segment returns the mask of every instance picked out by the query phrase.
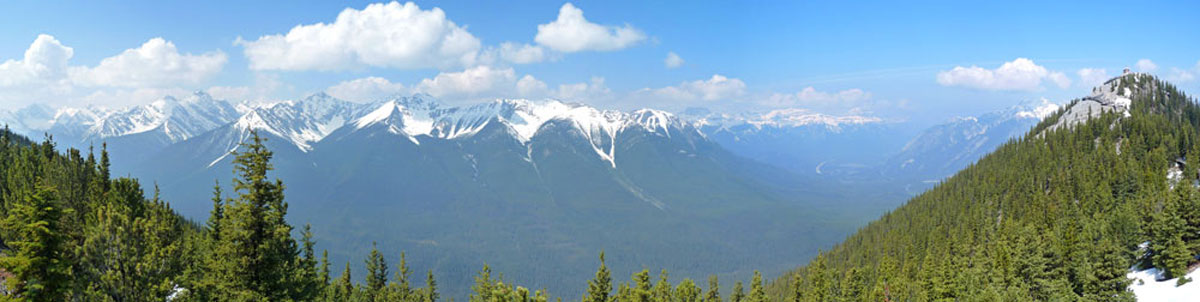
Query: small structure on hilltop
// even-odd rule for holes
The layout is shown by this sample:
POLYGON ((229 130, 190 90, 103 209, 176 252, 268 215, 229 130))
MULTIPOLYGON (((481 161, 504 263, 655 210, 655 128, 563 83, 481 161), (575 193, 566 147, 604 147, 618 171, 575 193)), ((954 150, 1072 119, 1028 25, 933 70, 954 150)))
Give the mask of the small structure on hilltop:
POLYGON ((1123 73, 1122 73, 1123 75, 1130 74, 1131 72, 1130 68, 1127 67, 1123 69, 1123 73))

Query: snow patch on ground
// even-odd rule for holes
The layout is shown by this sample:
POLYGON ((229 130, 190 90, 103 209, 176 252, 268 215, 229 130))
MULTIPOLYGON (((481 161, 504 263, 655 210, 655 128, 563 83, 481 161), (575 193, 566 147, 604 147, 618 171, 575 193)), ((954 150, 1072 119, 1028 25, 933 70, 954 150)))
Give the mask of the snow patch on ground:
POLYGON ((1193 281, 1177 287, 1177 279, 1172 279, 1160 281, 1156 281, 1159 274, 1159 270, 1154 268, 1138 271, 1132 271, 1126 276, 1134 280, 1129 287, 1136 296, 1138 301, 1155 301, 1174 302, 1195 301, 1200 300, 1200 270, 1195 270, 1185 276, 1193 280, 1193 281))

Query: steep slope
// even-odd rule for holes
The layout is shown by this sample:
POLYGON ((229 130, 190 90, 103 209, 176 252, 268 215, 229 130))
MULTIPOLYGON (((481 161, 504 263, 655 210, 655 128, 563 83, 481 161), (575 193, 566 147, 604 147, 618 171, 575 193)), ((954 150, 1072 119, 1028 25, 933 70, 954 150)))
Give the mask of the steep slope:
POLYGON ((1021 137, 1044 118, 1059 111, 1059 105, 1043 100, 1041 104, 1026 104, 984 114, 977 117, 973 116, 956 118, 947 123, 935 126, 925 130, 907 143, 900 151, 893 155, 879 168, 882 175, 900 182, 905 186, 905 190, 913 194, 921 192, 969 165, 1008 141, 1021 137))
MULTIPOLYGON (((268 138, 267 144, 275 153, 275 175, 285 180, 293 223, 312 223, 322 246, 329 247, 335 263, 356 258, 368 250, 372 241, 389 250, 407 250, 411 262, 434 263, 438 271, 454 272, 439 279, 449 293, 466 293, 473 273, 484 261, 511 278, 572 295, 594 267, 595 252, 608 251, 611 267, 631 270, 648 264, 661 265, 683 276, 701 277, 710 273, 739 278, 748 278, 748 266, 779 272, 863 222, 855 212, 861 210, 840 195, 783 170, 737 156, 707 138, 699 129, 667 112, 647 109, 629 112, 613 111, 554 101, 501 100, 463 107, 447 107, 419 94, 363 105, 336 130, 307 132, 295 129, 324 129, 318 123, 296 122, 297 115, 280 114, 282 108, 301 108, 321 97, 253 108, 235 122, 171 146, 140 164, 137 176, 158 181, 180 212, 197 217, 207 214, 212 179, 226 179, 230 169, 228 152, 253 129, 268 138)), ((299 118, 323 121, 315 115, 299 118)))
POLYGON ((1178 185, 1196 180, 1200 148, 1200 105, 1170 84, 1144 74, 1129 74, 1110 80, 1088 97, 1074 101, 1033 128, 1024 138, 1007 143, 993 153, 864 228, 801 269, 783 276, 771 284, 770 292, 779 299, 797 296, 800 301, 818 301, 832 298, 869 301, 982 300, 1027 301, 1052 300, 1091 300, 1128 301, 1134 299, 1127 276, 1130 267, 1158 267, 1160 280, 1184 275, 1198 253, 1194 230, 1200 227, 1200 195, 1194 186, 1178 185), (1129 104, 1055 127, 1075 110, 1105 97, 1105 91, 1119 91, 1120 98, 1129 99, 1129 104), (1175 168, 1182 173, 1167 173, 1175 168))

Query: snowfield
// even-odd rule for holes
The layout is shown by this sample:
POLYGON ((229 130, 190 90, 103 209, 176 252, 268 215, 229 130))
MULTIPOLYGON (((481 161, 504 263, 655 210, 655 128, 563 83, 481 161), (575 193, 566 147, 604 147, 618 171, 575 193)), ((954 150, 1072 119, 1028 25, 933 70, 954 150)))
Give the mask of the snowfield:
POLYGON ((1200 301, 1200 270, 1194 270, 1185 276, 1192 279, 1192 281, 1181 286, 1176 287, 1177 279, 1171 279, 1157 282, 1155 277, 1159 275, 1159 269, 1151 268, 1140 271, 1131 271, 1127 276, 1134 280, 1129 287, 1136 296, 1138 301, 1158 301, 1169 302, 1200 301))

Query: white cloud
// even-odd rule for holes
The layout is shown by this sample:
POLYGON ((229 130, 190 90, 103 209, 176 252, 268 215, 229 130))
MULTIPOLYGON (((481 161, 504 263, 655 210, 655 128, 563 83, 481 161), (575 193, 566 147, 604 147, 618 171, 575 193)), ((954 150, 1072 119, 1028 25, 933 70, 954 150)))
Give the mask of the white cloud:
POLYGON ((546 51, 543 47, 526 44, 517 45, 516 43, 506 42, 501 44, 497 50, 501 59, 505 61, 520 64, 525 64, 541 62, 547 59, 547 55, 546 51))
POLYGON ((1110 78, 1110 77, 1107 73, 1106 69, 1100 68, 1083 68, 1077 71, 1077 73, 1080 78, 1080 84, 1088 87, 1092 87, 1097 86, 1101 84, 1110 78))
POLYGON ((326 92, 335 97, 350 101, 363 102, 375 100, 387 96, 405 92, 405 86, 400 83, 394 83, 384 78, 378 77, 367 77, 342 82, 326 89, 326 92))
POLYGON ((583 15, 583 11, 570 3, 566 3, 560 9, 557 19, 550 23, 538 25, 538 31, 535 37, 536 42, 557 51, 568 53, 582 51, 608 51, 626 48, 646 39, 645 35, 639 30, 627 24, 623 26, 605 26, 589 22, 583 15))
POLYGON ((1185 82, 1189 82, 1195 79, 1195 74, 1190 71, 1173 67, 1171 73, 1166 77, 1169 81, 1181 83, 1185 82))
POLYGON ((666 59, 664 61, 665 66, 668 68, 678 68, 684 64, 684 60, 674 52, 668 52, 666 59))
POLYGON ((1032 91, 1041 89, 1043 80, 1051 82, 1061 88, 1069 87, 1071 81, 1066 75, 1060 72, 1052 72, 1041 66, 1035 64, 1031 59, 1019 58, 1013 61, 1004 63, 996 69, 986 69, 976 66, 967 67, 957 66, 951 70, 938 73, 937 78, 938 83, 945 86, 959 86, 987 90, 1017 90, 1032 91))
POLYGON ((544 96, 548 89, 547 84, 537 79, 531 75, 524 75, 517 83, 517 90, 520 95, 528 97, 537 97, 544 96))
POLYGON ((559 85, 557 89, 551 90, 547 84, 537 79, 531 75, 524 75, 517 83, 517 91, 521 97, 530 98, 543 98, 547 97, 565 101, 578 102, 593 102, 606 101, 610 99, 612 95, 611 91, 605 84, 605 79, 602 77, 592 77, 590 82, 563 84, 559 85))
POLYGON ((1157 70, 1158 66, 1152 61, 1148 59, 1141 59, 1136 62, 1136 67, 1139 71, 1144 72, 1153 72, 1157 70))
POLYGON ((499 69, 484 65, 480 65, 458 72, 443 72, 431 79, 424 79, 414 88, 418 92, 425 92, 437 97, 450 97, 448 98, 478 96, 488 93, 492 93, 489 97, 500 97, 514 90, 517 78, 512 68, 499 69))
POLYGON ((765 105, 776 107, 804 106, 809 107, 843 107, 856 104, 871 99, 872 94, 857 88, 843 90, 834 93, 819 91, 810 86, 803 89, 799 92, 790 94, 775 93, 766 98, 765 105))
POLYGON ((449 20, 441 9, 422 10, 412 2, 404 3, 371 4, 361 10, 350 8, 343 10, 333 23, 321 23, 294 26, 286 35, 280 34, 262 36, 254 41, 237 40, 237 44, 243 45, 252 70, 342 70, 360 68, 365 66, 403 68, 445 68, 475 65, 481 47, 479 40, 462 27, 449 20))
POLYGON ((92 68, 80 67, 71 69, 71 77, 78 84, 88 86, 140 87, 166 87, 184 85, 194 85, 204 82, 219 72, 227 61, 226 55, 219 50, 198 55, 180 53, 172 42, 159 38, 152 38, 137 48, 124 50, 121 54, 103 59, 97 66, 92 68))
POLYGON ((38 36, 25 52, 22 60, 8 60, 0 65, 0 87, 44 82, 58 80, 65 77, 68 67, 68 61, 73 55, 73 49, 65 46, 52 36, 43 34, 38 36))
POLYGON ((656 96, 668 99, 682 101, 692 101, 697 100, 712 101, 729 99, 743 95, 745 91, 746 84, 737 78, 729 78, 716 74, 706 80, 699 80, 688 82, 684 82, 676 86, 671 86, 652 90, 652 93, 656 96))
POLYGON ((554 96, 555 98, 563 100, 580 102, 585 101, 593 102, 607 100, 611 95, 611 90, 606 86, 604 77, 592 77, 589 83, 583 83, 565 84, 559 85, 558 89, 554 96))
POLYGON ((202 84, 220 71, 227 60, 225 54, 217 51, 196 55, 179 53, 174 44, 161 38, 152 39, 138 47, 104 59, 94 67, 69 65, 75 49, 65 46, 51 35, 38 35, 20 60, 7 60, 0 64, 0 99, 0 104, 7 106, 18 106, 34 103, 57 105, 86 105, 121 106, 148 102, 169 94, 184 94, 202 84))

